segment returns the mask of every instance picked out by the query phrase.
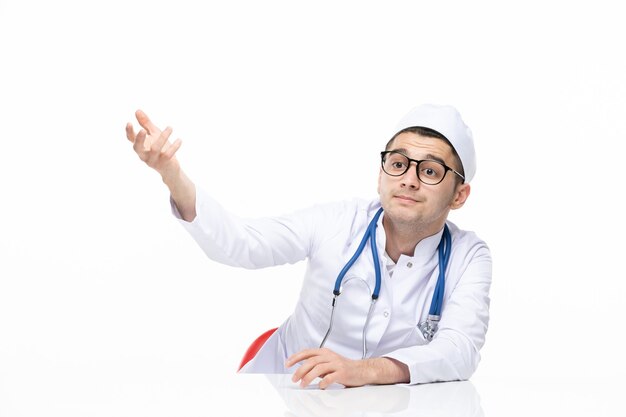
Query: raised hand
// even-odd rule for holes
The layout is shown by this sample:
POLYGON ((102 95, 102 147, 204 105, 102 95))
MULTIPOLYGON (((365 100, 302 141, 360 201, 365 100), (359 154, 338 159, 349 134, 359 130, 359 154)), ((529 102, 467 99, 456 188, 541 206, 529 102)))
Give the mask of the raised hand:
POLYGON ((178 175, 180 171, 180 165, 175 155, 182 143, 181 139, 176 139, 172 144, 169 140, 172 132, 172 127, 167 127, 162 131, 154 124, 142 110, 138 110, 134 113, 142 129, 137 133, 135 133, 132 123, 127 123, 126 128, 126 135, 129 141, 133 142, 133 148, 141 160, 154 169, 164 178, 178 175))
POLYGON ((179 211, 181 218, 187 221, 192 221, 196 216, 195 204, 196 200, 196 191, 195 186, 182 170, 175 155, 183 142, 177 138, 172 144, 169 140, 173 128, 167 127, 162 131, 153 123, 143 111, 137 110, 135 115, 142 129, 136 134, 131 123, 126 124, 126 135, 129 141, 133 143, 133 148, 141 160, 160 174, 163 181, 170 190, 171 197, 179 211))

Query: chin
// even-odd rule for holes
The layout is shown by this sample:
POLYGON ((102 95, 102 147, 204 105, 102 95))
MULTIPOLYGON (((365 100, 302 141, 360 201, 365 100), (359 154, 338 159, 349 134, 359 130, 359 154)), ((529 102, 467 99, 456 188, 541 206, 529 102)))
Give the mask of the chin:
POLYGON ((399 222, 408 223, 406 222, 414 223, 419 217, 415 210, 405 206, 399 206, 395 205, 388 208, 390 209, 384 209, 390 219, 394 221, 399 222))

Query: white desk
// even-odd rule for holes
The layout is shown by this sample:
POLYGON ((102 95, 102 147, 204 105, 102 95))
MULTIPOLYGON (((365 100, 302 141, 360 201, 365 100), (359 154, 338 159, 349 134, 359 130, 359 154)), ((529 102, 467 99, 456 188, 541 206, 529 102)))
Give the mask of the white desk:
POLYGON ((302 389, 292 383, 287 375, 266 375, 267 380, 274 388, 291 415, 300 417, 363 416, 483 416, 478 394, 472 383, 468 381, 410 386, 399 385, 373 386, 345 389, 339 386, 321 390, 314 386, 302 389))
POLYGON ((164 416, 269 416, 284 417, 387 416, 494 417, 579 415, 584 416, 626 416, 621 382, 541 380, 537 381, 497 380, 468 381, 412 386, 375 386, 347 389, 335 387, 322 391, 314 387, 301 389, 291 382, 288 375, 257 375, 216 372, 213 376, 211 371, 191 361, 170 364, 129 361, 95 363, 84 366, 40 363, 36 366, 11 369, 0 375, 0 417, 61 416, 153 417, 164 416))

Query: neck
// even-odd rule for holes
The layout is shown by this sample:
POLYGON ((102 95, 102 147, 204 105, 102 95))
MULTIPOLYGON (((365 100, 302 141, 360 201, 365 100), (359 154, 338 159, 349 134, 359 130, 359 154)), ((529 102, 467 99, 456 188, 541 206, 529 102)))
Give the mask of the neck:
POLYGON ((443 226, 437 227, 421 227, 416 225, 398 224, 391 221, 386 216, 383 221, 386 237, 386 241, 385 250, 388 256, 396 263, 401 255, 412 256, 418 243, 425 238, 437 233, 443 226))

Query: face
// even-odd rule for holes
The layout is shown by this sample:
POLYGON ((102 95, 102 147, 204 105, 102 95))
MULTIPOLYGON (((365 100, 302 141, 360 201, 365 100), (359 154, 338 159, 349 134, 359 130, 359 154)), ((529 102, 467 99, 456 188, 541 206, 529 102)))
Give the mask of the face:
MULTIPOLYGON (((442 182, 436 185, 427 185, 418 180, 415 163, 411 163, 410 169, 403 175, 396 177, 388 175, 381 168, 379 174, 378 191, 385 214, 385 218, 399 226, 417 227, 424 232, 434 234, 442 228, 450 210, 462 207, 469 194, 469 184, 457 184, 456 174, 448 171, 442 182)), ((431 159, 437 160, 460 172, 460 167, 456 164, 451 147, 444 141, 437 138, 425 137, 412 132, 403 132, 396 137, 388 150, 396 150, 402 152, 410 158, 418 160, 431 159)))

